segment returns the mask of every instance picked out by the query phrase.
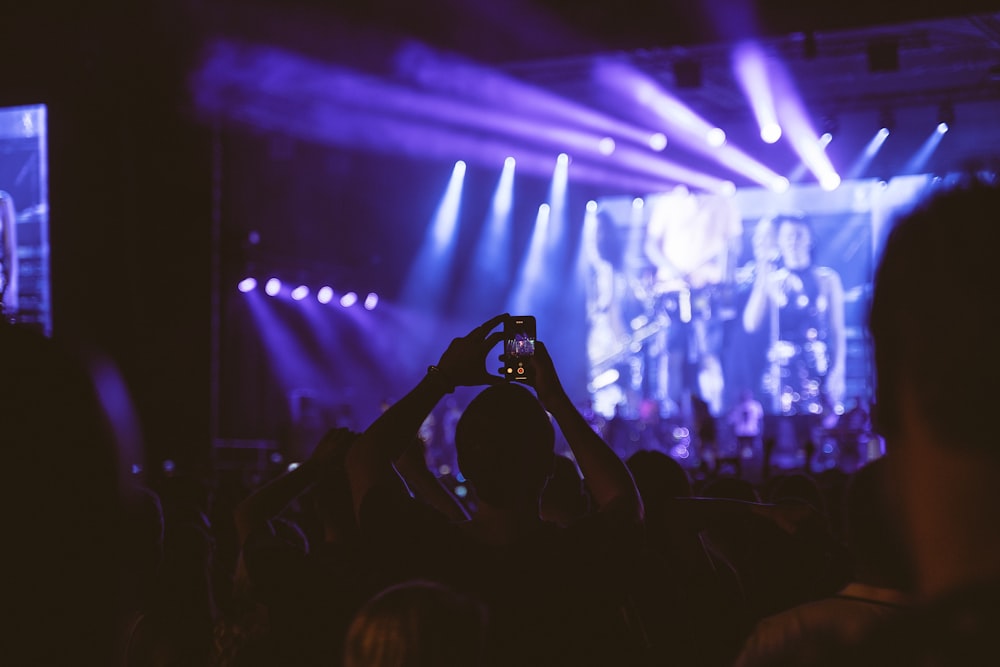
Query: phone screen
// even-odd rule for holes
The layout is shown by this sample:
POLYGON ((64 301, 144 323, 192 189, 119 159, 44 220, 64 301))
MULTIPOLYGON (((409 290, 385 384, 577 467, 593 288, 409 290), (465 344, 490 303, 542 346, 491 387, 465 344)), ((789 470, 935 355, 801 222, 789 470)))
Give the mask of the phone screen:
POLYGON ((527 361, 534 353, 536 338, 536 324, 534 316, 511 316, 505 322, 504 330, 505 336, 505 376, 512 380, 526 380, 530 376, 527 361))

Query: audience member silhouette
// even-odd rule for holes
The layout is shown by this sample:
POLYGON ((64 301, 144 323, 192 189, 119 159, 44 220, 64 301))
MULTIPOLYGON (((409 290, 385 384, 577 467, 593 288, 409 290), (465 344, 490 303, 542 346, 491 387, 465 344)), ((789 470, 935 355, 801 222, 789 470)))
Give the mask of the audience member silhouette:
POLYGON ((793 607, 760 621, 746 643, 737 662, 737 667, 748 667, 782 661, 795 661, 799 652, 808 653, 827 643, 846 645, 858 641, 872 628, 889 616, 898 613, 908 602, 907 590, 911 583, 907 577, 908 565, 898 528, 890 513, 885 459, 879 459, 858 470, 848 482, 843 510, 853 577, 848 584, 833 595, 793 607))
POLYGON ((103 401, 87 356, 63 341, 43 337, 34 330, 0 321, 0 431, 3 437, 6 475, 2 487, 2 503, 7 509, 3 599, 6 610, 0 643, 0 662, 11 665, 112 664, 116 662, 121 626, 121 529, 125 515, 120 492, 123 485, 114 417, 103 401))
POLYGON ((995 382, 1000 373, 1000 358, 986 351, 994 348, 995 329, 989 304, 994 302, 1000 283, 994 252, 1000 242, 1000 187, 973 181, 939 191, 898 220, 887 239, 876 275, 870 318, 877 378, 873 426, 885 439, 887 465, 899 522, 911 560, 917 601, 911 612, 901 613, 847 654, 827 658, 835 664, 872 664, 975 665, 995 662, 995 639, 1000 628, 1000 498, 996 492, 1000 463, 1000 450, 995 445, 995 382), (948 303, 948 324, 931 319, 926 303, 948 303))
POLYGON ((376 595, 361 608, 349 627, 343 664, 347 667, 478 667, 485 664, 485 632, 488 614, 482 604, 440 583, 427 581, 410 581, 390 587, 376 595))
POLYGON ((486 650, 491 664, 628 664, 642 648, 634 625, 623 622, 632 611, 623 579, 624 566, 641 546, 642 505, 626 466, 591 428, 564 391, 544 343, 538 342, 531 361, 535 392, 485 371, 486 356, 502 340, 502 332, 490 332, 507 317, 501 314, 450 343, 436 366, 406 395, 376 420, 350 450, 347 461, 353 499, 362 531, 371 540, 381 568, 402 580, 421 577, 442 581, 487 605, 491 617, 486 650), (456 440, 460 470, 477 492, 478 505, 470 520, 456 523, 408 497, 390 465, 431 409, 457 386, 489 385, 469 403, 457 425, 456 440), (595 512, 565 528, 544 522, 538 513, 542 491, 553 469, 554 430, 549 414, 554 418, 573 453, 595 505, 595 512))

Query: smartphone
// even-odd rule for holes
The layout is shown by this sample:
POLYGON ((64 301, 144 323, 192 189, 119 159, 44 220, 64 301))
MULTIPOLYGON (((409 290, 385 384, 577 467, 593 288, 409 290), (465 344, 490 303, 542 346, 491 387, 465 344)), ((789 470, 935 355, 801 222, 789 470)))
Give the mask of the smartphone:
POLYGON ((509 380, 528 380, 530 376, 529 358, 534 355, 536 339, 536 321, 534 316, 509 316, 504 323, 504 375, 509 380))

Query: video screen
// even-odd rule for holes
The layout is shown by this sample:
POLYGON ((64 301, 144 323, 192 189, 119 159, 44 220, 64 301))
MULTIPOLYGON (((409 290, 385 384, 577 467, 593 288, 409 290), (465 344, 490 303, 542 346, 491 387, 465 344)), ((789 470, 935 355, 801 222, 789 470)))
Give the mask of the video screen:
POLYGON ((48 187, 46 141, 46 108, 42 105, 0 108, 0 302, 4 319, 35 325, 47 334, 51 333, 48 228, 48 187))
POLYGON ((693 400, 705 403, 713 415, 726 414, 745 394, 753 394, 767 414, 831 416, 858 402, 867 404, 872 390, 872 370, 865 324, 878 245, 892 212, 915 198, 930 180, 922 175, 888 183, 874 180, 846 182, 833 192, 800 185, 780 194, 760 189, 741 190, 732 195, 705 194, 682 187, 640 198, 623 197, 601 200, 586 227, 589 390, 595 411, 604 417, 636 418, 652 411, 666 417, 680 413, 693 400))

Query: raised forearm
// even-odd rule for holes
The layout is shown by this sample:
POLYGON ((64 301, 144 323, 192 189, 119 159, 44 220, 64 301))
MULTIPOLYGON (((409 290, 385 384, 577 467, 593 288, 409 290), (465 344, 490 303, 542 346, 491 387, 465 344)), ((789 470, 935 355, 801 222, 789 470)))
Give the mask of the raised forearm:
POLYGON ((589 490, 599 508, 604 509, 613 504, 618 508, 637 518, 642 516, 641 502, 633 480, 626 466, 608 445, 591 427, 564 393, 560 392, 544 401, 545 408, 552 414, 571 449, 589 490))
POLYGON ((234 520, 240 545, 242 544, 252 531, 278 515, 297 497, 306 491, 318 480, 320 471, 316 461, 307 460, 294 469, 272 480, 249 495, 234 509, 234 520))

